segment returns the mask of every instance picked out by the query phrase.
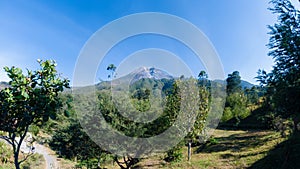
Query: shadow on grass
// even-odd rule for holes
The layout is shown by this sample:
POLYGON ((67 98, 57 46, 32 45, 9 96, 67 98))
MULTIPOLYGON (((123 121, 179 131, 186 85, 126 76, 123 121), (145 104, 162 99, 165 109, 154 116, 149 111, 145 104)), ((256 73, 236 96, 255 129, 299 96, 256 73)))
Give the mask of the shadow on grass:
POLYGON ((300 132, 293 134, 288 140, 287 140, 279 144, 273 149, 269 151, 268 155, 260 160, 259 160, 253 164, 250 168, 257 169, 255 168, 266 169, 299 169, 300 167, 300 132))
POLYGON ((197 153, 202 152, 208 153, 217 152, 221 152, 229 150, 233 152, 236 152, 253 148, 264 145, 267 141, 274 139, 275 135, 271 135, 267 133, 262 132, 262 133, 258 135, 257 132, 253 131, 254 132, 250 132, 238 134, 234 134, 227 137, 219 137, 214 139, 216 139, 218 143, 213 145, 214 144, 209 144, 202 146, 199 147, 196 151, 197 153))

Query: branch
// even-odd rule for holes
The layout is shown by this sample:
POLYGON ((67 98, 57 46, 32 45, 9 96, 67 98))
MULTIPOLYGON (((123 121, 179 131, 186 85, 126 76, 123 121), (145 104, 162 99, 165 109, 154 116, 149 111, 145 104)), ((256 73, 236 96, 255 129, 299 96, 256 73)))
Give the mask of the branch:
POLYGON ((121 169, 125 169, 125 167, 121 164, 126 164, 119 161, 118 156, 115 156, 114 159, 115 163, 116 161, 118 165, 121 169))
MULTIPOLYGON (((26 136, 26 135, 28 131, 29 126, 27 126, 26 125, 25 130, 23 134, 20 134, 20 138, 18 143, 16 140, 17 146, 15 150, 14 148, 14 154, 15 152, 18 156, 19 155, 20 149, 23 141, 26 136)), ((28 157, 22 160, 23 161, 17 162, 20 164, 25 161, 28 157)))
MULTIPOLYGON (((23 163, 25 161, 31 156, 34 154, 31 150, 31 154, 30 152, 29 154, 25 156, 25 158, 19 161, 19 164, 23 163)), ((24 153, 23 152, 23 154, 24 154, 24 153)))
POLYGON ((4 136, 0 136, 0 139, 3 139, 11 145, 13 145, 13 142, 8 138, 10 137, 4 136))

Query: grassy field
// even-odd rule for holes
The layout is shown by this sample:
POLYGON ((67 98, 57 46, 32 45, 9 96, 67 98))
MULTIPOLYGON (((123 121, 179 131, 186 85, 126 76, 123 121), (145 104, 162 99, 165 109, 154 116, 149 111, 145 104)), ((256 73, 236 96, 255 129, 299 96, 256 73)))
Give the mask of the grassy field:
POLYGON ((223 130, 215 130, 212 143, 207 144, 205 147, 194 147, 191 161, 187 163, 187 149, 185 148, 181 150, 184 152, 184 158, 181 162, 175 163, 167 163, 163 162, 162 157, 155 157, 148 159, 144 160, 137 165, 136 168, 143 168, 152 169, 156 168, 169 169, 183 169, 181 168, 189 169, 208 168, 206 169, 219 168, 228 169, 243 168, 247 168, 251 166, 256 162, 262 159, 267 156, 269 151, 273 149, 282 142, 286 139, 281 138, 280 134, 272 131, 245 131, 237 130, 239 131, 223 130))

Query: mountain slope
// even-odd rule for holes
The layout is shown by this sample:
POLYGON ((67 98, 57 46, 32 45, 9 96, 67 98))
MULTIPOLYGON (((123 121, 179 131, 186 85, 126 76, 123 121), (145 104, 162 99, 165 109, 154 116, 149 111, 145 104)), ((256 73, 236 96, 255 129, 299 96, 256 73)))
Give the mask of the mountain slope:
MULTIPOLYGON (((257 86, 247 81, 243 80, 241 80, 241 83, 242 89, 247 88, 252 88, 253 86, 257 86)), ((226 85, 226 80, 221 80, 217 79, 219 80, 214 80, 214 82, 221 83, 219 84, 226 85)))

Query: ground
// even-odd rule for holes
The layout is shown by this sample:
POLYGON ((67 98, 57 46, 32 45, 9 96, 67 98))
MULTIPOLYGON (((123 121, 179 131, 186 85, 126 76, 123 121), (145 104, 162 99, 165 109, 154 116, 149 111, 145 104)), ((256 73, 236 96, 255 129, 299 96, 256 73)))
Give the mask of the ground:
MULTIPOLYGON (((210 143, 204 146, 193 147, 193 151, 192 158, 190 162, 187 161, 187 149, 185 146, 182 150, 184 157, 181 162, 173 163, 167 163, 163 161, 163 155, 154 156, 143 160, 134 167, 137 169, 155 169, 159 168, 166 169, 200 169, 204 168, 211 169, 215 168, 226 169, 248 168, 254 164, 259 167, 266 160, 268 160, 267 156, 277 147, 280 147, 287 139, 281 137, 280 133, 272 131, 266 131, 250 130, 246 131, 242 130, 215 130, 210 143)), ((37 152, 43 151, 42 155, 37 158, 45 158, 45 161, 39 164, 40 168, 50 164, 54 161, 56 167, 65 168, 71 168, 75 166, 75 163, 56 158, 51 150, 46 147, 37 147, 37 152)), ((117 169, 119 168, 116 164, 109 163, 104 167, 117 169)), ((4 168, 6 167, 2 167, 0 162, 0 169, 4 168)))
MULTIPOLYGON (((268 155, 268 152, 287 139, 281 137, 280 133, 272 131, 265 131, 251 130, 247 131, 239 130, 215 130, 212 141, 205 146, 193 147, 193 151, 192 158, 190 162, 187 161, 187 149, 185 146, 182 150, 184 154, 184 158, 181 162, 173 163, 167 163, 162 160, 164 156, 157 156, 142 160, 142 161, 135 166, 136 169, 155 169, 159 168, 166 169, 203 169, 201 168, 214 169, 216 168, 221 169, 234 169, 247 168, 252 166, 256 162, 264 158, 268 155)), ((116 166, 105 166, 108 168, 119 168, 116 166)))

